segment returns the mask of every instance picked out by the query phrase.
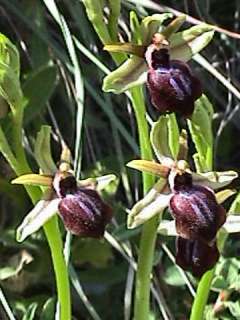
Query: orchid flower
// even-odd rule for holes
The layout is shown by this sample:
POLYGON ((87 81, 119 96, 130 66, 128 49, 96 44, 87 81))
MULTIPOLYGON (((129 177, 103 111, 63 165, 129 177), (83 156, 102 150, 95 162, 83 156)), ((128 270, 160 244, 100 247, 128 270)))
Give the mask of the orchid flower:
POLYGON ((38 174, 29 174, 21 176, 11 182, 16 184, 37 185, 48 187, 42 198, 28 214, 20 225, 17 230, 17 240, 20 242, 33 233, 39 230, 51 217, 57 213, 59 214, 67 230, 76 235, 83 237, 89 237, 98 238, 103 236, 107 224, 111 221, 112 215, 112 208, 102 200, 98 192, 104 188, 115 179, 115 175, 108 175, 100 177, 77 181, 72 172, 68 163, 62 163, 53 176, 38 174))
MULTIPOLYGON (((195 54, 202 50, 211 40, 213 36, 213 32, 211 26, 204 24, 199 25, 180 32, 177 32, 185 20, 184 14, 172 21, 166 28, 161 25, 165 20, 171 17, 171 14, 167 14, 155 15, 143 19, 141 23, 134 23, 138 26, 132 31, 135 38, 132 43, 114 43, 105 45, 105 49, 112 52, 123 52, 133 54, 122 65, 105 77, 103 85, 103 90, 107 92, 121 93, 133 87, 146 82, 148 87, 152 103, 158 110, 163 112, 168 111, 181 113, 183 116, 188 117, 192 114, 194 106, 194 101, 200 97, 202 93, 202 89, 199 80, 193 74, 190 68, 186 63, 195 54)), ((133 16, 136 21, 137 16, 133 16)))
MULTIPOLYGON (((165 208, 168 208, 174 220, 166 222, 163 228, 170 228, 178 237, 176 243, 176 263, 186 270, 190 270, 196 276, 201 276, 204 272, 213 267, 219 257, 216 241, 216 234, 226 221, 226 212, 224 208, 220 203, 233 194, 234 190, 222 190, 228 185, 238 176, 235 171, 194 173, 191 169, 186 161, 187 160, 180 158, 186 154, 186 144, 182 134, 180 137, 181 142, 179 148, 171 152, 166 141, 161 143, 157 140, 156 135, 161 129, 161 133, 168 130, 164 121, 158 121, 153 126, 151 132, 151 141, 156 154, 160 163, 143 160, 133 160, 127 164, 129 167, 150 173, 161 177, 144 198, 136 203, 130 211, 128 218, 128 228, 134 228, 144 223, 155 215, 159 215, 159 222, 165 208), (222 189, 219 193, 214 194, 217 189, 222 189)), ((170 116, 162 116, 161 119, 170 119, 170 116)))

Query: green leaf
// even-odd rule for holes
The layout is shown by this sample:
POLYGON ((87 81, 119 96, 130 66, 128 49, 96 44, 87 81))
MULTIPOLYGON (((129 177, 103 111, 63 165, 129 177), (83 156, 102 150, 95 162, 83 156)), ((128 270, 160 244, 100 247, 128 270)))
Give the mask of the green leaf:
POLYGON ((170 46, 170 54, 172 59, 178 59, 184 61, 189 61, 192 57, 194 55, 199 52, 208 45, 208 43, 212 40, 214 33, 211 26, 206 24, 202 24, 195 26, 186 30, 174 34, 169 38, 170 46))
POLYGON ((179 149, 179 130, 176 119, 175 114, 170 114, 172 115, 161 116, 158 121, 153 124, 151 131, 150 137, 152 146, 157 157, 160 162, 164 162, 165 159, 172 159, 176 160, 178 155, 179 149))
POLYGON ((213 109, 208 99, 204 94, 202 97, 198 99, 195 103, 195 109, 191 119, 187 120, 190 132, 197 151, 197 155, 195 161, 196 167, 200 166, 201 172, 211 171, 212 167, 213 142, 212 127, 212 123, 213 109))
POLYGON ((57 70, 56 66, 51 66, 47 65, 40 68, 30 75, 26 81, 23 86, 23 91, 26 102, 24 113, 24 124, 27 124, 39 114, 42 112, 47 103, 55 89, 57 81, 57 70))

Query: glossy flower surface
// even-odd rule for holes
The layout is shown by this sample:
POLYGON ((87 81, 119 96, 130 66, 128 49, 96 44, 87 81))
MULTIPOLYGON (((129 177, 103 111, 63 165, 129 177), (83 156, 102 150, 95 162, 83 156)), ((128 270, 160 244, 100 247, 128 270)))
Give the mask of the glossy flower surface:
POLYGON ((169 203, 170 210, 176 222, 177 233, 184 238, 194 240, 199 240, 206 243, 210 243, 216 237, 216 233, 226 220, 226 213, 224 208, 218 204, 214 193, 211 189, 200 185, 194 185, 190 174, 186 173, 179 177, 176 175, 177 184, 175 181, 174 193, 169 203))
POLYGON ((169 50, 166 48, 156 49, 150 45, 146 53, 146 59, 149 67, 147 75, 147 85, 150 95, 151 101, 155 108, 162 112, 176 112, 186 117, 191 116, 194 110, 194 102, 202 95, 202 90, 200 82, 196 76, 194 76, 190 68, 186 63, 179 60, 170 60, 169 50))
POLYGON ((219 253, 215 242, 210 246, 203 242, 196 240, 188 240, 181 237, 178 237, 176 241, 176 263, 184 270, 192 272, 193 275, 197 277, 201 277, 206 271, 214 267, 219 258, 219 253))
POLYGON ((112 217, 112 211, 110 207, 101 199, 98 193, 94 190, 86 189, 82 188, 78 188, 71 194, 67 194, 60 202, 58 207, 60 215, 66 228, 74 234, 83 237, 91 237, 98 238, 103 236, 105 229, 107 223, 109 223, 112 217))
POLYGON ((55 175, 53 184, 57 194, 61 199, 58 205, 58 210, 65 226, 69 231, 76 235, 83 237, 90 237, 97 238, 102 237, 107 223, 109 223, 112 217, 112 210, 100 197, 96 190, 80 187, 77 186, 77 182, 73 175, 63 175, 60 173, 55 175))

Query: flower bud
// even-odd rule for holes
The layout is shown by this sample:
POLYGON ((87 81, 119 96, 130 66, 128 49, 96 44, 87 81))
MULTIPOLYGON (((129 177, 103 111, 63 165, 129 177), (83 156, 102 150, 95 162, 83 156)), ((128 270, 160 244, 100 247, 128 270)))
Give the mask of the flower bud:
POLYGON ((170 60, 170 57, 168 48, 163 47, 159 49, 152 43, 147 50, 145 55, 149 68, 147 78, 147 87, 148 87, 152 103, 159 111, 164 112, 168 111, 172 112, 176 112, 186 117, 191 116, 194 110, 194 102, 202 95, 202 90, 200 82, 196 76, 194 76, 190 68, 186 63, 179 60, 170 60))
POLYGON ((175 184, 172 197, 170 201, 170 209, 172 214, 176 221, 176 225, 177 233, 184 238, 194 240, 200 240, 206 243, 210 243, 215 237, 218 230, 224 223, 226 219, 226 213, 224 208, 217 203, 214 192, 210 189, 204 186, 194 185, 190 178, 192 176, 186 173, 175 177, 175 184))
POLYGON ((219 254, 215 241, 211 246, 197 240, 189 240, 179 237, 178 237, 176 241, 176 263, 183 269, 187 271, 191 271, 193 275, 197 277, 201 277, 207 270, 211 269, 215 265, 219 258, 219 254))
POLYGON ((112 217, 112 211, 110 207, 104 202, 102 200, 98 193, 94 190, 82 188, 78 188, 74 193, 68 193, 60 202, 58 207, 60 215, 66 228, 71 232, 76 235, 83 237, 89 237, 98 238, 103 236, 105 228, 107 223, 109 223, 112 217))

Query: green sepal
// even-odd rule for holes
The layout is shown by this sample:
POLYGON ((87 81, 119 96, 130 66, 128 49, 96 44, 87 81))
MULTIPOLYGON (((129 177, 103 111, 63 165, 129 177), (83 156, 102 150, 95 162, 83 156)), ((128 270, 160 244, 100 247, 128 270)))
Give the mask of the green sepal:
POLYGON ((202 24, 195 26, 183 31, 175 33, 169 38, 170 46, 170 53, 171 59, 178 59, 186 62, 190 60, 192 56, 199 52, 207 46, 214 36, 214 32, 212 26, 205 24, 202 24))
POLYGON ((20 242, 24 241, 27 237, 37 231, 51 218, 56 214, 58 210, 58 206, 61 199, 57 198, 53 198, 52 190, 48 189, 45 193, 44 196, 27 215, 24 219, 21 224, 17 229, 16 235, 16 239, 19 243, 20 242))
POLYGON ((127 225, 130 230, 139 226, 147 221, 157 214, 161 215, 164 209, 168 206, 171 196, 171 194, 161 194, 162 190, 166 187, 166 180, 160 178, 150 191, 146 195, 146 196, 135 204, 131 210, 128 215, 127 225))

